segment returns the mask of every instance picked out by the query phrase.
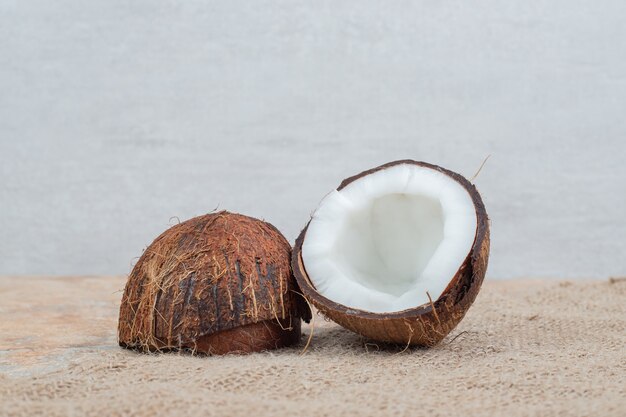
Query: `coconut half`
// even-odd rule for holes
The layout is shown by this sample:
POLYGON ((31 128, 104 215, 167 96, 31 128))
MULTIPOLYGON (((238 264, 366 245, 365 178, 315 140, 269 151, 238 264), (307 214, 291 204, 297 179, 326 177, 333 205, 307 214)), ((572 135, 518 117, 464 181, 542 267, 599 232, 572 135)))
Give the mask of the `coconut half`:
POLYGON ((460 175, 435 165, 409 160, 388 163, 344 180, 339 187, 324 198, 297 240, 292 257, 292 270, 306 298, 328 317, 347 328, 367 337, 380 341, 416 345, 431 346, 439 342, 458 324, 477 295, 486 271, 489 252, 489 228, 488 219, 482 200, 474 185, 460 175))
POLYGON ((188 350, 194 352, 210 354, 247 353, 273 349, 297 343, 301 336, 301 318, 308 321, 310 314, 308 306, 300 295, 290 268, 291 246, 281 233, 269 223, 243 215, 222 211, 193 218, 172 227, 160 235, 144 252, 130 274, 121 301, 118 331, 119 344, 124 347, 146 351, 188 350))

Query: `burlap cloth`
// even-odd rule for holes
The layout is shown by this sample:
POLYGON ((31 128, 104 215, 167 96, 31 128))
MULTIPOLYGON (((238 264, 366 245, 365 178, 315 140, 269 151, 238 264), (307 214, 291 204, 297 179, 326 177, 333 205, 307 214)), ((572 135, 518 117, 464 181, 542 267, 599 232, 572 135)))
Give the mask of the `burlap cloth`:
MULTIPOLYGON (((391 349, 376 345, 317 316, 310 346, 303 352, 304 342, 298 347, 248 356, 194 357, 183 354, 144 355, 119 348, 116 343, 116 321, 124 278, 91 277, 75 278, 42 278, 0 277, 0 415, 15 416, 47 415, 134 416, 186 415, 219 416, 412 416, 461 415, 536 416, 560 415, 626 416, 626 281, 582 282, 533 281, 487 282, 462 324, 440 345, 432 349, 391 349)), ((306 337, 311 333, 311 326, 305 326, 306 337)))

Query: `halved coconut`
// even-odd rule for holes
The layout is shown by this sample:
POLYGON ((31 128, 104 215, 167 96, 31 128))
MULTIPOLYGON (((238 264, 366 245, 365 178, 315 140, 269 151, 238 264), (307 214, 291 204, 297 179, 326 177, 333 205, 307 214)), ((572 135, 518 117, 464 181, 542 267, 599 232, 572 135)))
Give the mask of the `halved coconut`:
POLYGON ((310 316, 308 305, 300 296, 290 268, 291 246, 281 233, 269 223, 243 215, 222 211, 193 218, 174 226, 163 233, 146 249, 129 276, 121 302, 118 331, 119 344, 124 347, 147 351, 188 350, 207 354, 246 353, 272 349, 297 343, 301 336, 301 318, 308 320, 310 316))
POLYGON ((392 343, 431 346, 442 340, 461 320, 477 295, 486 271, 489 252, 489 229, 488 218, 481 198, 475 187, 460 175, 432 164, 408 160, 402 160, 389 163, 344 180, 339 187, 324 198, 296 242, 292 258, 292 270, 306 298, 328 317, 343 326, 371 339, 392 343))

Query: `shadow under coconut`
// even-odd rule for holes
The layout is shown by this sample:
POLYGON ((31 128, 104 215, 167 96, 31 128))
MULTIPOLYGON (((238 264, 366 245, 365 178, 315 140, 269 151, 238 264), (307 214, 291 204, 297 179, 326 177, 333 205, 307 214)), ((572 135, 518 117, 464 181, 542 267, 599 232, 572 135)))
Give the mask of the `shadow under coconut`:
POLYGON ((317 352, 334 351, 340 350, 348 354, 357 354, 378 353, 397 354, 409 352, 430 350, 428 348, 409 346, 404 346, 372 340, 338 326, 330 327, 315 328, 309 346, 305 346, 311 334, 310 328, 304 329, 303 336, 300 348, 305 355, 307 351, 317 352))
POLYGON ((302 339, 299 347, 305 355, 308 352, 316 352, 335 351, 340 350, 346 353, 361 354, 371 352, 399 353, 403 351, 409 351, 421 349, 422 348, 411 347, 407 350, 405 346, 400 346, 382 342, 378 342, 364 337, 340 326, 334 323, 326 321, 318 315, 316 321, 322 321, 321 325, 313 322, 311 324, 303 326, 303 330, 302 339))
POLYGON ((303 325, 301 342, 294 347, 303 353, 310 352, 318 352, 342 350, 347 353, 360 354, 366 353, 399 354, 406 354, 422 352, 449 351, 457 352, 491 347, 493 340, 486 332, 458 329, 449 334, 445 339, 435 346, 431 347, 412 346, 381 342, 364 337, 327 320, 318 314, 316 320, 307 325, 303 325))

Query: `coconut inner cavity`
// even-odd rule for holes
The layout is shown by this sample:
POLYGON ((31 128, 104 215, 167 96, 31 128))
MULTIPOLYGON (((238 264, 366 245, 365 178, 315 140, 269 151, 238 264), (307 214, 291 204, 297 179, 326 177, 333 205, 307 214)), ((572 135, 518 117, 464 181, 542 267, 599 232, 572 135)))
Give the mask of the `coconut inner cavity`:
POLYGON ((441 295, 467 256, 473 244, 477 221, 473 202, 465 188, 452 178, 434 169, 411 164, 401 164, 384 169, 357 179, 341 190, 332 192, 324 198, 309 224, 302 248, 302 259, 309 278, 319 293, 333 301, 346 306, 372 312, 397 312, 429 302, 428 294, 435 300, 441 295))

